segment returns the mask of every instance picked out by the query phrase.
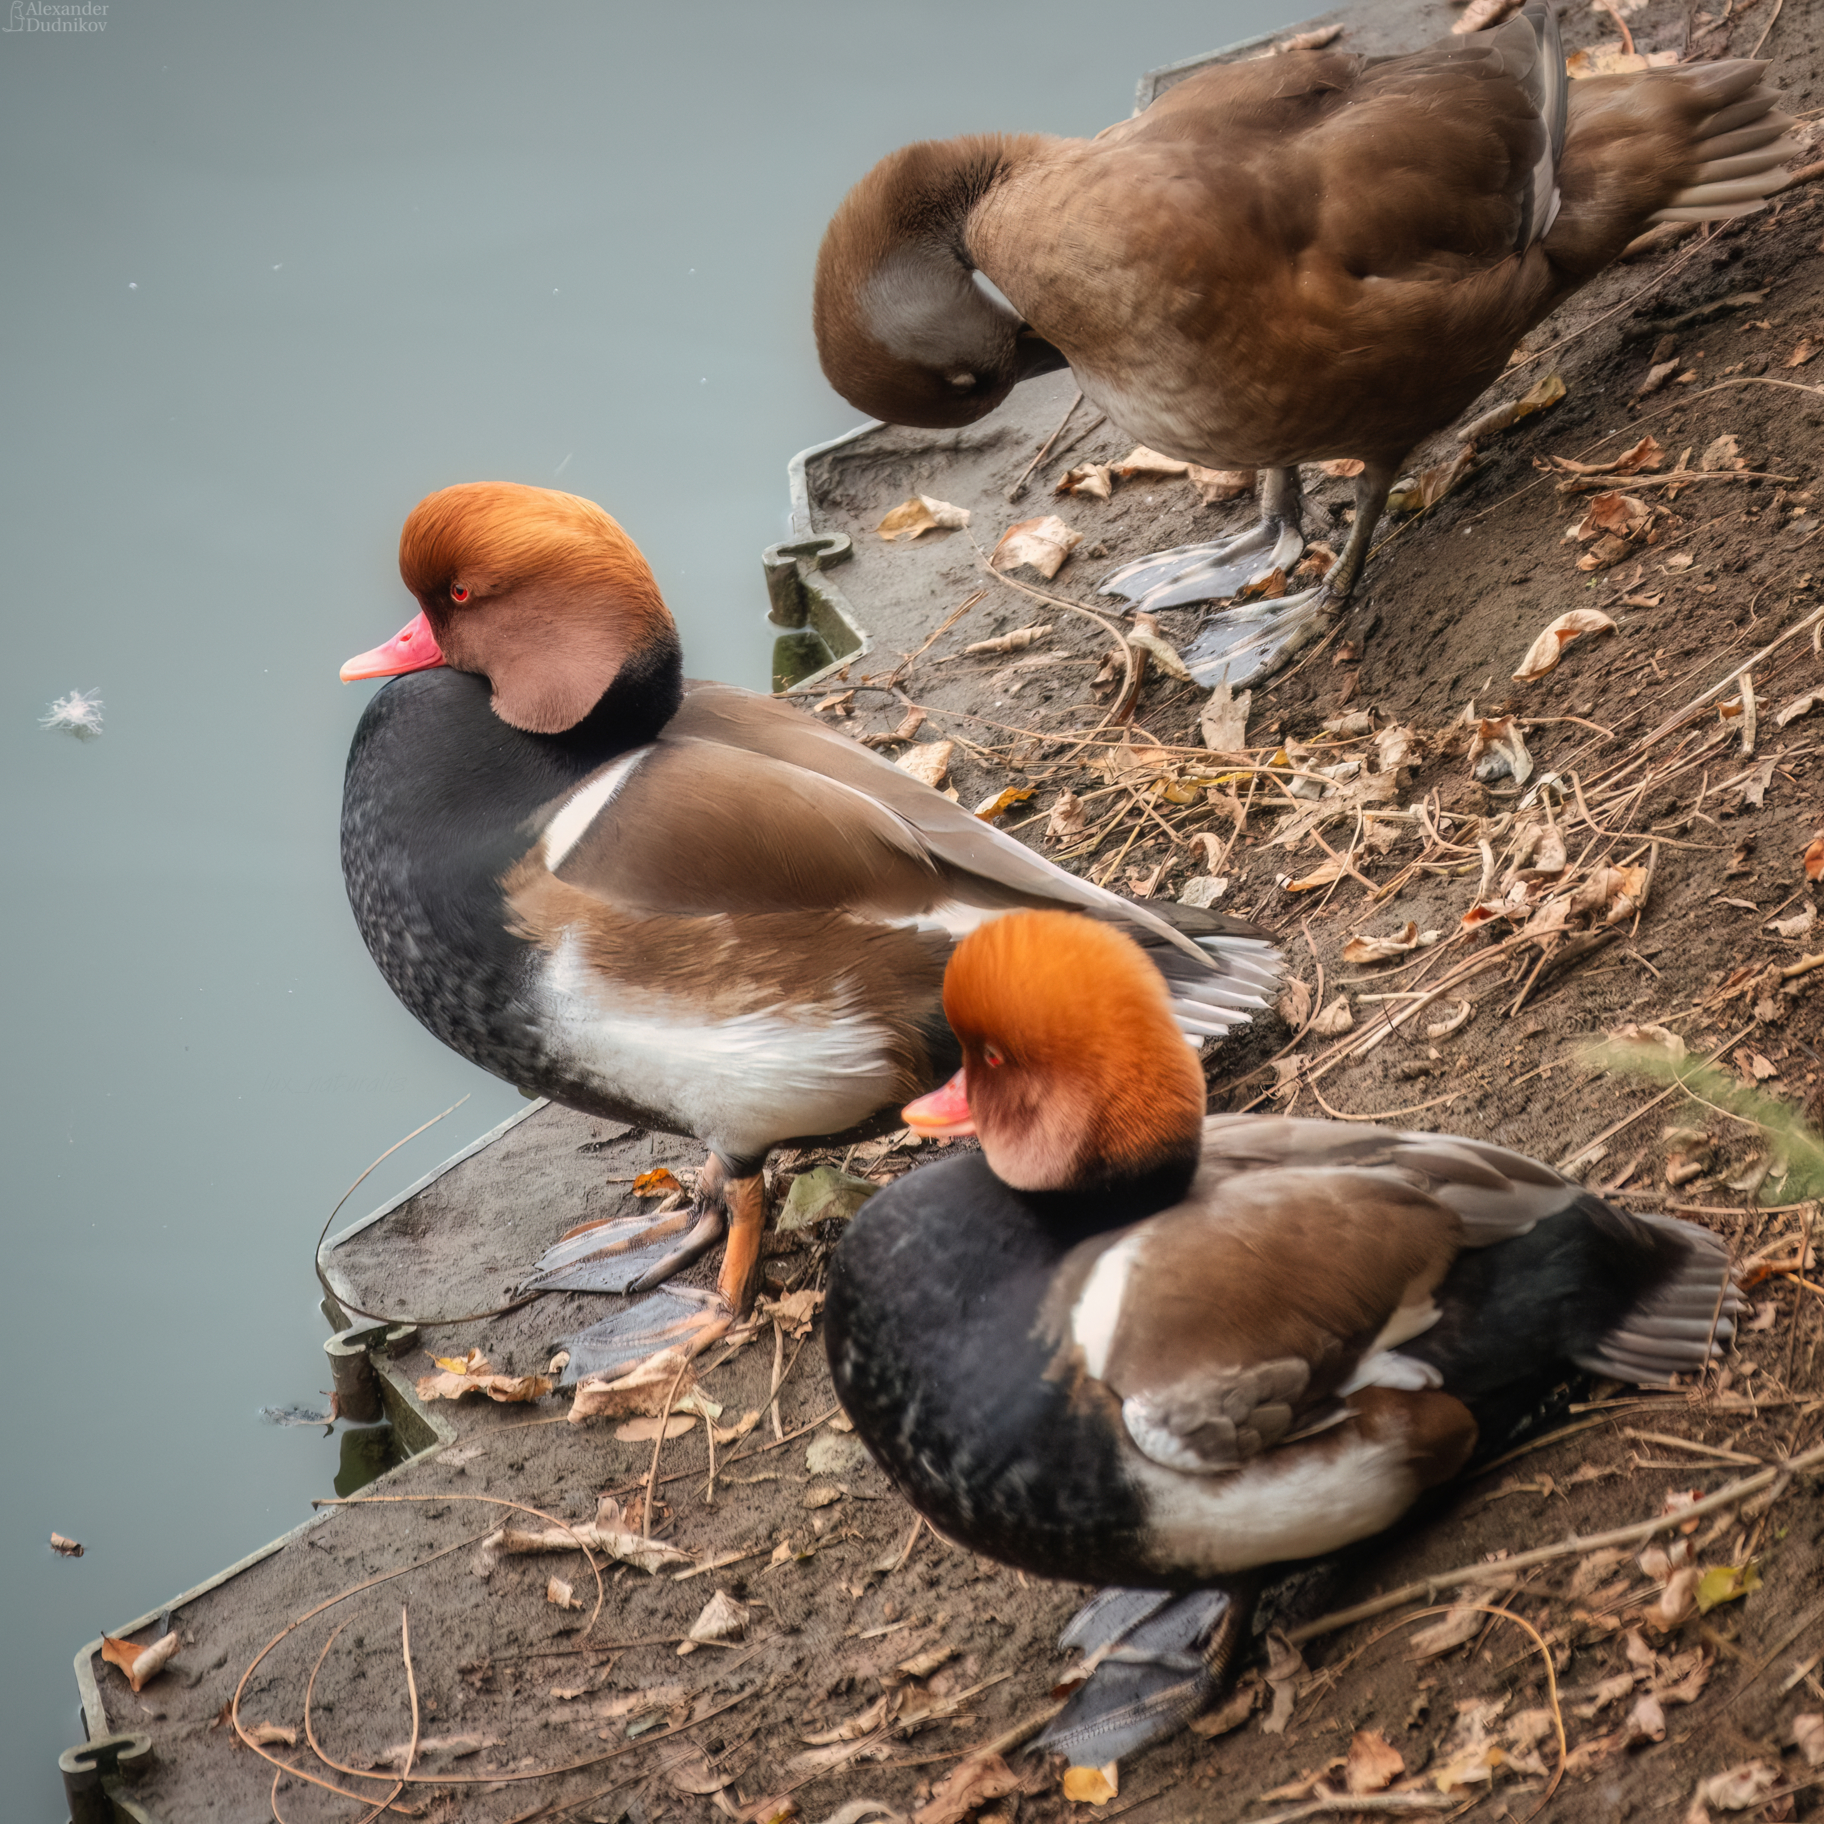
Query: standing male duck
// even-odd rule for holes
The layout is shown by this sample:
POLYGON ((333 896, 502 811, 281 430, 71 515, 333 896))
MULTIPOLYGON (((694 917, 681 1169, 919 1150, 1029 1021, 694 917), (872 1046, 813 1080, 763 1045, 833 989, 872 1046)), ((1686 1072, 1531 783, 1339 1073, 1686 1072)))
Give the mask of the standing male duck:
POLYGON ((965 1061, 953 1082, 904 1111, 925 1134, 978 1134, 982 1150, 913 1171, 864 1205, 836 1252, 826 1302, 827 1342, 836 1391, 864 1441, 913 1506, 962 1545, 1043 1575, 1115 1587, 1080 1616, 1065 1641, 1092 1651, 1121 1645, 1052 1725, 1047 1740, 1092 1766, 1135 1750, 1213 1702, 1246 1631, 1262 1567, 1327 1554, 1381 1531, 1506 1434, 1573 1365, 1649 1385, 1701 1368, 1730 1336, 1738 1303, 1722 1242, 1690 1223, 1618 1211, 1538 1161, 1471 1139, 1273 1116, 1206 1116, 1203 1076, 1177 1034, 1158 975, 1118 929, 1034 912, 1010 916, 963 939, 950 961, 943 1005, 965 1061))
POLYGON ((593 1256, 597 1289, 645 1290, 730 1233, 715 1300, 683 1295, 574 1349, 573 1373, 639 1352, 674 1319, 700 1345, 752 1302, 764 1223, 762 1161, 778 1143, 898 1126, 897 1106, 947 1077, 958 1056, 940 1007, 945 960, 959 935, 1019 908, 1048 907, 1119 923, 1144 946, 1189 1037, 1217 1036, 1265 1004, 1278 956, 1265 934, 1233 917, 1190 912, 1185 929, 1066 873, 796 706, 725 685, 684 680, 676 629, 642 553, 600 506, 569 494, 504 483, 449 486, 418 504, 401 534, 400 573, 422 610, 398 636, 341 668, 344 680, 394 677, 364 712, 348 756, 342 834, 346 888, 365 942, 395 994, 442 1041, 501 1078, 578 1110, 701 1138, 710 1150, 693 1213, 595 1226, 552 1262, 545 1284, 593 1256))
POLYGON ((935 427, 966 425, 995 408, 1020 379, 1068 364, 1085 396, 1146 445, 1195 465, 1264 471, 1261 524, 1235 539, 1178 548, 1123 566, 1103 586, 1147 609, 1227 597, 1295 561, 1302 546, 1297 463, 1360 458, 1353 527, 1335 565, 1316 590, 1230 611, 1186 655, 1200 681, 1241 683, 1270 669, 1320 630, 1354 587, 1396 473, 1417 443, 1446 426, 1500 374, 1522 335, 1606 267, 1651 222, 1717 220, 1761 208, 1793 149, 1759 62, 1737 60, 1568 82, 1555 16, 1543 0, 1504 25, 1391 59, 1313 50, 1210 67, 1179 81, 1142 113, 1087 140, 985 134, 910 145, 884 159, 847 195, 830 224, 818 258, 813 319, 825 374, 854 406, 893 423, 935 427))

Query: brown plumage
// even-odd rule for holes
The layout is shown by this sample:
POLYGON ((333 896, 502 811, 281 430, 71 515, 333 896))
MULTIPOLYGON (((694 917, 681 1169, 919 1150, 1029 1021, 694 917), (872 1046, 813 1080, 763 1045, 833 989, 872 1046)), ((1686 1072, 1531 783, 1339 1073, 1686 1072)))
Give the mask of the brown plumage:
POLYGON ((1016 908, 1037 906, 1120 923, 1151 947, 1161 1000, 1193 1035, 1220 1033, 1264 1004, 1278 961, 1265 935, 1220 914, 1186 913, 1180 925, 1066 873, 873 752, 776 698, 682 678, 676 630, 639 549, 610 516, 588 500, 511 483, 448 487, 415 507, 401 539, 401 571, 422 612, 400 636, 345 666, 345 678, 397 677, 371 704, 352 746, 344 805, 344 870, 363 935, 397 994, 436 1035, 509 1082, 591 1113, 701 1137, 713 1158, 697 1189, 705 1217, 685 1250, 646 1249, 637 1219, 593 1239, 597 1290, 652 1284, 720 1234, 719 1204, 734 1218, 716 1323, 752 1300, 765 1212, 760 1168, 773 1145, 896 1126, 895 1109, 954 1069, 957 1052, 940 1010, 944 963, 956 936, 1016 908))
MULTIPOLYGON (((852 404, 892 422, 939 427, 967 423, 992 410, 1023 375, 1066 360, 1087 397, 1147 446, 1202 466, 1269 470, 1268 518, 1297 520, 1295 464, 1331 458, 1362 458, 1355 529, 1328 585, 1338 600, 1350 591, 1395 470, 1418 442, 1449 423, 1501 372, 1518 340, 1654 220, 1714 220, 1761 207, 1791 149, 1760 63, 1736 61, 1569 83, 1550 11, 1538 0, 1508 25, 1387 60, 1319 50, 1212 67, 1175 84, 1144 112, 1088 140, 984 135, 911 145, 881 161, 846 197, 823 238, 813 314, 825 375, 852 404), (1012 313, 972 283, 975 271, 994 282, 1012 313)), ((1235 592, 1226 588, 1179 590, 1173 601, 1235 592)))
POLYGON ((1100 1764, 1176 1726, 1219 1697, 1264 1568, 1335 1551, 1387 1528, 1480 1453, 1492 1457, 1550 1412, 1572 1366, 1652 1385, 1701 1370, 1729 1340, 1740 1304, 1721 1239, 1685 1221, 1616 1210, 1548 1166, 1481 1141, 1324 1121, 1242 1115, 1197 1118, 1202 1083, 1143 958, 1121 934, 1046 914, 1016 913, 963 939, 948 964, 944 1007, 963 1049, 967 1111, 983 1150, 909 1172, 857 1213, 831 1265, 825 1321, 834 1385, 858 1432, 910 1501, 958 1543, 1042 1574, 1131 1589, 1107 1595, 1121 1622, 1073 1623, 1066 1642, 1107 1661, 1046 1738, 1081 1763, 1100 1764), (1160 1633, 1142 1589, 1198 1592, 1160 1633))

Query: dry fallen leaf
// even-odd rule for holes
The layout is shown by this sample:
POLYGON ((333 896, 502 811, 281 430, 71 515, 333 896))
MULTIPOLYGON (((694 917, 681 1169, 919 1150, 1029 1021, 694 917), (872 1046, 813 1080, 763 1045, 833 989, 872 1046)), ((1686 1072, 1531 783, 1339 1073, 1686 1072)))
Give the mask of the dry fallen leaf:
POLYGON ((1533 771, 1533 762, 1516 718, 1507 716, 1493 719, 1484 718, 1477 721, 1468 754, 1472 775, 1486 783, 1508 776, 1523 786, 1533 771))
POLYGON ((560 1578, 553 1576, 548 1579, 545 1594, 546 1602, 564 1609, 573 1609, 583 1607, 582 1603, 575 1597, 572 1585, 560 1578))
POLYGON ((1083 536, 1054 514, 1016 522, 1003 534, 990 557, 991 566, 998 571, 1027 565, 1047 580, 1053 577, 1083 536))
POLYGON ((714 1767, 702 1749, 691 1749, 683 1757, 666 1767, 665 1778, 674 1791, 693 1796, 714 1796, 731 1783, 739 1770, 732 1765, 719 1770, 714 1767))
POLYGON ((1824 1764, 1824 1713, 1804 1713, 1794 1716, 1791 1728, 1792 1738, 1809 1766, 1816 1767, 1824 1764))
POLYGON ((1363 964, 1381 961, 1408 954, 1419 943, 1419 928, 1415 922, 1408 922, 1399 933, 1392 936, 1374 937, 1359 935, 1350 938, 1343 948, 1340 960, 1349 964, 1363 964))
POLYGON ((1134 625, 1127 635, 1130 645, 1148 654, 1161 670, 1178 681, 1189 682, 1195 681, 1175 647, 1161 635, 1156 617, 1138 611, 1133 617, 1134 625))
POLYGON ((1276 1009, 1289 1026, 1295 1030, 1302 1029, 1309 1017, 1312 1003, 1312 992, 1310 986, 1298 977, 1290 976, 1283 983, 1276 1004, 1276 1009))
POLYGON ((746 1629, 750 1613, 750 1607, 725 1591, 717 1590, 688 1630, 688 1639, 699 1642, 718 1642, 738 1639, 746 1629))
POLYGON ((1115 472, 1125 478, 1137 475, 1155 475, 1165 477, 1185 475, 1189 467, 1188 463, 1165 456, 1145 446, 1136 446, 1126 458, 1112 465, 1115 472))
POLYGON ((178 1650, 180 1636, 174 1629, 148 1645, 103 1635, 102 1660, 122 1670, 135 1694, 166 1665, 178 1650))
POLYGON ((942 785, 955 744, 947 739, 930 743, 913 743, 895 762, 899 769, 935 789, 942 785))
POLYGON ((1566 542, 1587 542, 1605 534, 1624 541, 1640 537, 1650 526, 1653 508, 1645 499, 1610 490, 1595 495, 1589 500, 1583 517, 1566 528, 1563 537, 1566 542))
POLYGON ((1745 1810, 1759 1804, 1780 1781, 1777 1767, 1767 1762, 1752 1760, 1698 1782, 1694 1797, 1695 1803, 1713 1805, 1725 1810, 1745 1810))
POLYGON ((1483 437, 1501 431, 1557 403, 1566 396, 1566 387, 1561 375, 1554 371, 1537 382, 1522 398, 1491 409, 1455 433, 1464 444, 1472 444, 1483 437))
POLYGON ((1313 1018, 1310 1025, 1310 1031, 1317 1036, 1326 1037, 1337 1036, 1350 1030, 1355 1022, 1346 994, 1339 994, 1331 1004, 1313 1018))
POLYGON ((1434 1657, 1464 1644, 1474 1636, 1483 1625, 1484 1617, 1478 1609, 1462 1605, 1457 1605, 1450 1608, 1444 1617, 1430 1626, 1419 1630, 1409 1638, 1410 1658, 1421 1659, 1434 1657))
POLYGON ((1065 1771, 1062 1781, 1062 1791, 1065 1798, 1074 1802, 1102 1805, 1118 1795, 1118 1765, 1112 1761, 1100 1768, 1072 1766, 1065 1771))
POLYGON ((531 1532, 512 1527, 501 1527, 482 1542, 481 1551, 485 1566, 500 1556, 591 1550, 650 1572, 693 1563, 688 1553, 630 1530, 618 1502, 610 1495, 599 1499, 596 1520, 531 1532))
MULTIPOLYGON (((659 1437, 660 1421, 657 1414, 630 1420, 616 1429, 612 1435, 617 1441, 631 1443, 653 1442, 659 1437)), ((697 1421, 693 1415, 674 1413, 664 1421, 664 1438, 669 1440, 682 1435, 693 1429, 697 1421)))
POLYGON ((1264 1674, 1272 1696, 1271 1710, 1261 1725, 1262 1733, 1284 1734, 1295 1707, 1298 1681, 1307 1672, 1301 1653, 1277 1630, 1270 1630, 1267 1635, 1268 1663, 1264 1674))
MULTIPOLYGON (((974 1756, 962 1763, 934 1789, 929 1800, 914 1813, 914 1824, 962 1824, 962 1820, 991 1802, 1019 1790, 1019 1779, 998 1754, 987 1753, 974 1756)), ((1070 1776, 1068 1772, 1064 1777, 1067 1793, 1070 1776)))
POLYGON ((965 655, 994 654, 1007 654, 1028 648, 1052 632, 1052 623, 1030 625, 1012 630, 1004 634, 965 645, 962 650, 965 655))
POLYGON ((1746 468, 1746 460, 1741 456, 1738 439, 1732 434, 1724 433, 1707 445, 1699 459, 1698 468, 1706 473, 1738 471, 1746 468))
MULTIPOLYGON (((1475 450, 1464 444, 1449 462, 1425 470, 1397 482, 1388 497, 1387 511, 1411 515, 1434 506, 1448 495, 1476 466, 1475 450)), ((1452 31, 1462 30, 1462 21, 1458 20, 1452 31)))
POLYGON ((1626 1023, 1613 1029, 1607 1034, 1610 1039, 1623 1042, 1640 1042, 1661 1045, 1674 1059, 1681 1059, 1687 1055, 1687 1047, 1682 1037, 1663 1025, 1626 1023))
POLYGON ((1803 868, 1806 879, 1814 882, 1824 875, 1824 835, 1812 838, 1803 855, 1803 868))
MULTIPOLYGON (((1679 53, 1670 50, 1647 53, 1630 52, 1615 44, 1594 47, 1574 52, 1565 58, 1566 73, 1573 79, 1631 73, 1676 65, 1679 53)), ((1461 23, 1452 30, 1461 30, 1461 23)))
POLYGON ((1464 12, 1451 26, 1452 35, 1462 35, 1478 31, 1499 23, 1518 9, 1521 0, 1471 0, 1464 12))
POLYGON ((1443 1005, 1454 1008, 1453 1012, 1441 1021, 1427 1025, 1426 1032, 1429 1039, 1436 1040, 1450 1035, 1462 1027, 1473 1014, 1473 1004, 1467 1000, 1457 1001, 1445 1001, 1443 1005))
POLYGON ((1701 1574, 1697 1566, 1684 1566, 1671 1572, 1656 1603, 1646 1611, 1647 1617, 1668 1631, 1680 1625, 1697 1612, 1696 1592, 1701 1574))
MULTIPOLYGON (((1249 1719, 1260 1700, 1263 1685, 1251 1679, 1238 1689, 1218 1708, 1192 1720, 1188 1727, 1192 1733, 1208 1738, 1231 1732, 1249 1719)), ((1824 1726, 1819 1734, 1824 1738, 1824 1726)), ((1819 1718, 1820 1724, 1824 1725, 1824 1718, 1819 1718)))
POLYGON ((1105 500, 1112 496, 1111 465, 1093 463, 1072 468, 1060 477, 1053 490, 1055 494, 1079 495, 1105 500))
POLYGON ((1334 459, 1321 462, 1317 465, 1325 477, 1336 479, 1349 479, 1364 473, 1365 463, 1360 459, 1334 459))
POLYGON ((523 1403, 535 1401, 550 1393, 555 1383, 548 1375, 517 1376, 491 1372, 488 1359, 479 1349, 472 1348, 464 1358, 432 1357, 440 1372, 418 1378, 415 1391, 420 1400, 458 1399, 479 1391, 498 1403, 523 1403))
POLYGON ((960 529, 969 525, 970 511, 930 497, 912 496, 887 513, 876 527, 877 533, 887 541, 916 537, 932 529, 960 529))
POLYGON ((992 822, 1009 809, 1032 798, 1035 788, 1027 787, 1009 786, 996 793, 991 794, 975 808, 973 815, 986 822, 992 822))
POLYGON ((52 1551, 61 1556, 79 1558, 84 1555, 85 1549, 81 1543, 52 1531, 49 1541, 52 1551))
POLYGON ((1529 682, 1545 675, 1556 667, 1565 647, 1582 636, 1615 631, 1616 625, 1610 617, 1596 609, 1581 608, 1569 611, 1557 617, 1538 635, 1513 676, 1514 681, 1529 682))
MULTIPOLYGON (((604 1372, 583 1377, 576 1385, 570 1419, 579 1422, 586 1417, 648 1415, 659 1413, 669 1397, 673 1411, 696 1406, 697 1382, 686 1351, 677 1347, 661 1350, 618 1372, 604 1372)), ((719 1406, 711 1416, 719 1416, 719 1406)))
POLYGON ((278 1725, 267 1721, 263 1721, 245 1730, 246 1739, 254 1744, 262 1746, 276 1746, 281 1745, 292 1747, 296 1745, 298 1733, 295 1728, 278 1725))
POLYGON ((1251 691, 1234 692, 1225 679, 1217 684, 1200 712, 1199 725, 1204 745, 1215 752, 1242 753, 1246 747, 1246 725, 1251 705, 1251 691))
POLYGON ((1287 892, 1312 891, 1332 884, 1344 876, 1345 870, 1341 861, 1331 860, 1318 865, 1307 875, 1301 878, 1282 877, 1278 884, 1287 892))
POLYGON ((1345 1760, 1344 1775, 1347 1791, 1354 1796, 1381 1792, 1405 1772, 1403 1757, 1379 1731, 1358 1729, 1354 1734, 1345 1760))
POLYGON ((1253 494, 1257 484, 1257 472, 1253 470, 1223 470, 1187 465, 1186 472, 1187 478, 1197 490, 1201 504, 1208 505, 1253 494))
POLYGON ((1087 817, 1080 799, 1066 787, 1053 804, 1047 821, 1047 834, 1055 841, 1073 840, 1083 834, 1087 826, 1087 817))

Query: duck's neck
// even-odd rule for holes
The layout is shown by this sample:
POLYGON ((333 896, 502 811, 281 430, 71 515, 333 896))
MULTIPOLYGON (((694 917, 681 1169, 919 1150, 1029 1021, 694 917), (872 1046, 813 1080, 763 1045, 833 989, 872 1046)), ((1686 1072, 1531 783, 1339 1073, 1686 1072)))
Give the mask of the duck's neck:
POLYGON ((1096 1234, 1131 1225, 1182 1202, 1188 1193, 1200 1162, 1193 1156, 1176 1155, 1145 1171, 1112 1177, 1061 1190, 1013 1192, 1066 1249, 1096 1234))
POLYGON ((674 629, 668 628, 621 664, 611 684, 584 718, 567 730, 543 739, 594 761, 647 744, 655 738, 678 712, 683 694, 681 649, 674 629))

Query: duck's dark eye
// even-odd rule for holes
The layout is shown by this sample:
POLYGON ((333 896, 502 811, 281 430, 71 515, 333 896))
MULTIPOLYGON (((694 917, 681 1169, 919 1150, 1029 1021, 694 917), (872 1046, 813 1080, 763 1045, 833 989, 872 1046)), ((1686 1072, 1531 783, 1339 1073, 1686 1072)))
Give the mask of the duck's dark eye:
POLYGON ((986 1044, 983 1049, 984 1061, 991 1067, 997 1067, 1005 1063, 1005 1057, 1002 1051, 996 1046, 992 1044, 986 1044))
POLYGON ((471 592, 467 587, 460 584, 452 584, 450 591, 451 599, 459 604, 468 601, 471 592))

